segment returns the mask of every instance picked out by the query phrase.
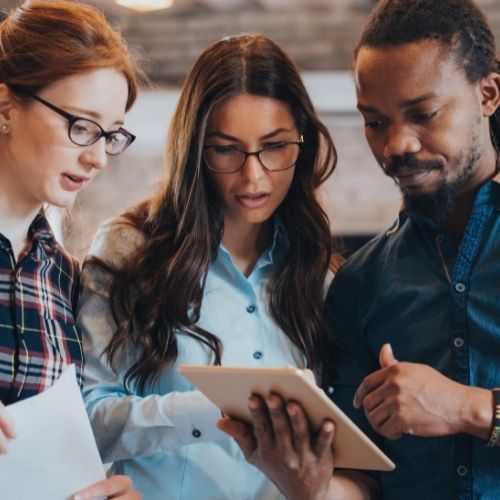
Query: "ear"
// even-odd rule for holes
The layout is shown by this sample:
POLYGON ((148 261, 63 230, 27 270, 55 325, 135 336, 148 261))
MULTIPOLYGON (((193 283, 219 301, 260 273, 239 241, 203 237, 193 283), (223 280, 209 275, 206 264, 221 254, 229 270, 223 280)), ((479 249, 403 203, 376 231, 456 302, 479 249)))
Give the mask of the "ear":
POLYGON ((483 116, 488 117, 492 116, 496 111, 500 105, 500 73, 492 72, 480 80, 480 86, 483 116))
POLYGON ((12 96, 10 90, 6 84, 0 83, 0 121, 8 121, 10 118, 10 113, 12 106, 12 96))

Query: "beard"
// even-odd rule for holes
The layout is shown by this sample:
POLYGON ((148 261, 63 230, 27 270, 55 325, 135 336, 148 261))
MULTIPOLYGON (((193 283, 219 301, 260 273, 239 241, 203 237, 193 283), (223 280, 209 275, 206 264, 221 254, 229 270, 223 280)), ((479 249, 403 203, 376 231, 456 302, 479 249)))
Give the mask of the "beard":
POLYGON ((446 176, 446 166, 442 160, 428 161, 420 161, 412 154, 408 154, 395 158, 384 168, 386 175, 394 178, 401 166, 416 172, 414 173, 435 170, 441 171, 441 179, 436 187, 430 192, 421 192, 411 187, 403 186, 396 182, 402 194, 405 209, 410 217, 418 219, 429 219, 435 223, 442 224, 454 212, 457 194, 473 175, 477 163, 481 156, 478 136, 474 136, 468 149, 464 150, 450 161, 448 168, 453 175, 452 179, 446 176))
POLYGON ((402 188, 403 202, 408 215, 413 218, 420 218, 429 219, 435 223, 439 224, 443 224, 451 213, 452 214, 455 208, 455 199, 458 192, 470 177, 473 171, 473 165, 469 164, 468 168, 464 170, 461 176, 451 181, 443 179, 434 191, 430 193, 412 193, 402 188))

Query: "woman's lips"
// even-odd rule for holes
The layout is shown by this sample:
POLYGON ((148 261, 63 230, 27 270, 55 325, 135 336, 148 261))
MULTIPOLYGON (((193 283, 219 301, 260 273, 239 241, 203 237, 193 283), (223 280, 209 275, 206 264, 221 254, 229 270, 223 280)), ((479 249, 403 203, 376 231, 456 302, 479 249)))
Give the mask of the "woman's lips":
POLYGON ((236 198, 239 203, 246 208, 258 208, 266 204, 270 197, 270 193, 258 193, 254 194, 237 195, 236 198))
POLYGON ((76 191, 81 189, 89 179, 85 177, 77 176, 65 173, 61 174, 61 183, 64 190, 71 191, 76 191))

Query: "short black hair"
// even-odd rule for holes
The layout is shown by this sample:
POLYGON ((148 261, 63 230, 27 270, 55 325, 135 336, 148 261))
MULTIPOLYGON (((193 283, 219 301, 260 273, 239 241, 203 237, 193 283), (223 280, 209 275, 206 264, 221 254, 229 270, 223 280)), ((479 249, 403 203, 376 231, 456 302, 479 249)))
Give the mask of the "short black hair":
MULTIPOLYGON (((484 15, 472 0, 381 0, 374 9, 361 35, 354 52, 356 58, 361 47, 383 48, 433 39, 450 48, 451 53, 459 66, 463 67, 467 78, 471 83, 475 83, 492 72, 500 72, 500 62, 496 57, 496 52, 494 36, 484 15)), ((500 144, 500 108, 490 119, 492 140, 498 152, 500 144)))

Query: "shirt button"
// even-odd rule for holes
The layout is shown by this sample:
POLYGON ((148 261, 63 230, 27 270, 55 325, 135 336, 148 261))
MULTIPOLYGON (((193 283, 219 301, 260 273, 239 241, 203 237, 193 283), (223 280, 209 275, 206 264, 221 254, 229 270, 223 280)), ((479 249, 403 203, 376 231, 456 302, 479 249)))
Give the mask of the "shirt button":
POLYGON ((466 287, 464 283, 458 282, 460 283, 456 283, 454 287, 457 292, 461 293, 465 291, 466 287))
POLYGON ((255 351, 253 354, 254 359, 258 360, 262 358, 263 357, 263 353, 260 351, 255 351))
POLYGON ((199 438, 201 435, 201 431, 197 429, 193 429, 192 432, 192 436, 196 438, 199 438))
POLYGON ((334 393, 334 387, 330 385, 327 388, 327 393, 331 395, 332 394, 334 393))
POLYGON ((249 305, 246 309, 247 312, 250 313, 250 314, 255 312, 256 308, 256 306, 254 305, 249 305))
POLYGON ((444 241, 444 236, 441 234, 440 234, 436 236, 436 241, 439 245, 440 244, 444 241))
POLYGON ((457 467, 457 474, 462 477, 467 475, 468 474, 468 470, 466 466, 462 465, 461 465, 457 467))
POLYGON ((464 339, 461 337, 456 337, 454 340, 454 345, 456 348, 460 348, 463 347, 464 343, 464 339))

